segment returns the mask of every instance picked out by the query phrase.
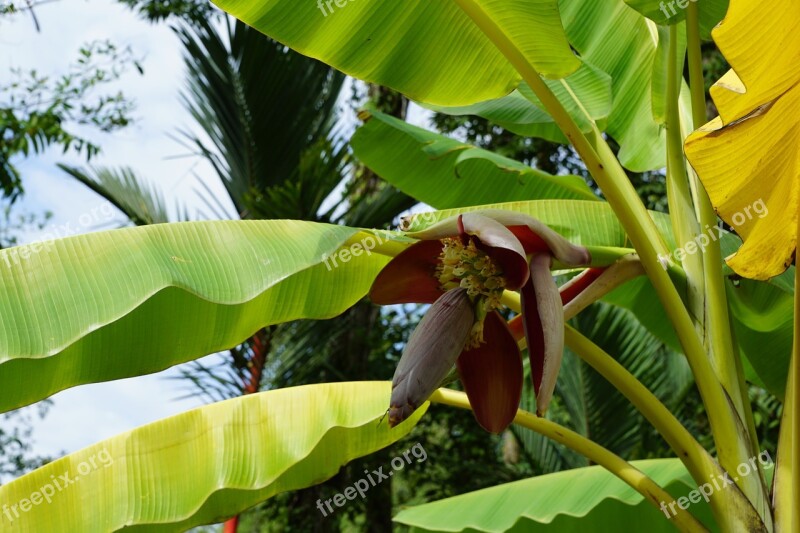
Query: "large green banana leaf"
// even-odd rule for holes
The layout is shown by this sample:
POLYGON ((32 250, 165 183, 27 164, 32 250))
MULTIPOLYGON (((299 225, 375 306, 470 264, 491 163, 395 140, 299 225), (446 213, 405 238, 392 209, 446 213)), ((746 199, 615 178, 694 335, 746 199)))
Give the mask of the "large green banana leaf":
MULTIPOLYGON (((519 86, 520 77, 496 48, 453 1, 409 0, 401 4, 387 0, 338 4, 327 0, 298 3, 292 0, 216 0, 222 9, 299 52, 319 59, 357 78, 391 87, 420 102, 437 105, 463 106, 503 97, 519 86)), ((547 77, 562 78, 578 70, 581 61, 571 50, 577 50, 581 58, 611 76, 614 103, 606 131, 621 145, 620 159, 625 166, 638 172, 663 167, 665 162, 664 131, 653 115, 651 107, 651 81, 658 40, 656 25, 620 0, 475 0, 478 6, 531 64, 547 77)))
MULTIPOLYGON (((645 525, 648 533, 673 533, 675 529, 666 516, 627 484, 599 466, 593 466, 559 472, 501 485, 410 508, 402 511, 394 518, 396 522, 410 526, 412 532, 433 531, 507 532, 544 531, 563 533, 610 533, 633 530, 645 525)), ((631 463, 649 476, 676 498, 686 496, 698 487, 679 459, 656 459, 631 463)), ((702 499, 697 503, 692 503, 688 510, 708 526, 714 523, 709 506, 702 499)))
MULTIPOLYGON (((376 250, 333 263, 338 251, 373 235, 346 227, 290 221, 228 221, 147 226, 79 236, 53 242, 38 250, 22 247, 0 251, 0 260, 7 268, 0 269, 0 311, 3 317, 0 334, 0 411, 7 411, 40 400, 68 387, 150 373, 233 346, 263 326, 301 318, 327 318, 339 314, 365 295, 376 275, 392 255, 404 247, 403 238, 384 233, 376 250)), ((486 206, 524 212, 543 220, 573 242, 596 247, 625 247, 628 239, 607 204, 598 201, 544 200, 486 206)), ((610 302, 631 309, 647 328, 674 347, 676 341, 647 281, 642 278, 608 296, 610 302)), ((752 332, 763 337, 764 327, 735 312, 738 338, 754 372, 747 377, 774 390, 782 388, 786 375, 782 367, 784 354, 770 355, 777 363, 761 364, 765 355, 752 332)), ((425 218, 426 224, 456 212, 444 211, 425 218)), ((666 216, 654 216, 661 227, 667 226, 666 216)), ((790 331, 777 330, 789 339, 790 331)))
MULTIPOLYGON (((476 115, 487 119, 515 133, 526 136, 543 138, 555 142, 567 144, 567 139, 544 108, 537 96, 526 83, 522 83, 517 90, 505 97, 462 107, 425 106, 433 110, 452 115, 476 115)), ((560 80, 546 80, 547 84, 584 133, 591 131, 591 120, 601 129, 605 129, 607 120, 612 108, 612 79, 606 73, 584 61, 578 71, 560 80)))
MULTIPOLYGON (((791 266, 786 272, 768 281, 758 281, 742 279, 734 283, 728 279, 726 286, 731 312, 731 317, 736 333, 736 339, 742 353, 746 354, 745 371, 748 378, 766 388, 778 398, 783 398, 793 342, 793 315, 795 266, 791 266)), ((740 247, 743 242, 737 237, 729 235, 721 241, 723 257, 730 255, 740 247)), ((734 275, 733 271, 725 264, 725 270, 728 275, 734 275)))
POLYGON ((607 203, 588 200, 535 200, 483 205, 443 210, 412 215, 405 220, 405 225, 416 231, 424 229, 441 220, 463 213, 480 210, 495 209, 520 212, 531 216, 543 222, 572 242, 583 246, 625 248, 629 243, 621 226, 607 203))
MULTIPOLYGON (((217 6, 298 52, 318 59, 354 77, 390 87, 422 102, 445 105, 464 105, 503 96, 515 88, 521 78, 504 57, 453 1, 409 0, 336 1, 258 0, 215 0, 217 6)), ((560 21, 557 0, 475 0, 479 7, 541 73, 550 77, 562 77, 576 70, 581 62, 571 50, 560 21)))
POLYGON ((344 464, 394 443, 410 431, 427 408, 426 403, 406 422, 391 430, 384 416, 391 386, 387 381, 311 385, 250 395, 210 405, 171 417, 114 437, 57 460, 0 488, 0 530, 24 533, 84 533, 117 531, 178 532, 200 524, 217 523, 281 492, 308 487, 334 476, 344 464))
MULTIPOLYGON (((657 112, 666 82, 666 70, 659 61, 659 48, 666 49, 656 25, 630 7, 622 0, 560 0, 559 5, 565 30, 572 45, 580 54, 585 66, 569 77, 549 84, 573 117, 585 130, 589 120, 593 120, 620 145, 619 160, 628 169, 639 172, 665 167, 666 158, 663 119, 657 112), (597 71, 604 72, 611 82, 613 106, 607 110, 602 77, 595 75, 597 71)), ((517 91, 503 98, 457 107, 434 107, 438 111, 459 115, 477 115, 488 119, 517 134, 540 137, 557 142, 565 142, 565 138, 555 127, 527 86, 522 84, 517 91)), ((681 110, 686 120, 690 120, 688 88, 684 86, 681 96, 681 110)))
POLYGON ((410 196, 440 208, 451 208, 508 201, 552 198, 592 200, 598 198, 579 176, 554 176, 518 162, 455 140, 376 111, 363 111, 360 115, 364 122, 351 139, 351 145, 356 156, 373 171, 410 196))
MULTIPOLYGON (((155 225, 84 235, 47 243, 40 248, 22 247, 0 251, 0 260, 9 267, 0 270, 0 392, 0 412, 39 401, 67 387, 151 373, 236 345, 263 326, 302 318, 329 318, 342 312, 365 295, 378 272, 410 240, 397 234, 380 233, 381 238, 354 228, 294 221, 225 221, 155 225), (357 245, 365 239, 380 244, 368 255, 357 245), (343 260, 338 252, 360 251, 343 260)), ((627 239, 609 209, 603 202, 559 200, 520 204, 575 242, 600 247, 622 247, 627 239)))
POLYGON ((70 386, 147 374, 236 345, 263 326, 301 318, 330 318, 344 311, 365 295, 376 275, 388 260, 387 249, 393 254, 403 247, 400 237, 385 233, 364 243, 384 242, 369 254, 362 252, 348 261, 331 258, 345 243, 356 242, 373 235, 353 228, 296 221, 221 221, 156 225, 83 235, 34 246, 0 250, 0 412, 38 401, 70 386))
MULTIPOLYGON (((381 267, 410 240, 396 234, 380 233, 380 238, 354 228, 294 221, 220 221, 155 225, 78 236, 47 243, 40 248, 22 247, 0 251, 0 261, 9 267, 0 270, 0 392, 0 412, 39 401, 67 387, 151 373, 236 345, 263 326, 302 318, 327 318, 338 315, 365 295, 381 267), (377 246, 373 251, 342 259, 337 251, 354 251, 364 239, 377 246)), ((543 201, 541 206, 528 205, 529 209, 547 211, 540 216, 574 241, 599 246, 620 246, 626 241, 621 229, 605 208, 605 223, 600 212, 605 204, 598 202, 543 201)))
MULTIPOLYGON (((654 24, 626 5, 623 0, 560 0, 559 4, 565 29, 571 44, 588 62, 606 72, 612 77, 614 103, 606 131, 620 145, 619 160, 627 168, 639 172, 663 167, 665 163, 665 131, 653 113, 651 101, 653 78, 661 74, 653 71, 658 45, 658 33, 654 24)), ((688 95, 684 94, 682 98, 685 102, 688 95)))

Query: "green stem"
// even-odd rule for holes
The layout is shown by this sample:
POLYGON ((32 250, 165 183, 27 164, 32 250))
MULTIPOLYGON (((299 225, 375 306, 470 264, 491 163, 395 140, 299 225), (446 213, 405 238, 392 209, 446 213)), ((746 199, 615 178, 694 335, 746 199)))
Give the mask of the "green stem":
MULTIPOLYGON (((774 493, 775 529, 776 533, 795 533, 800 531, 800 512, 797 505, 800 500, 800 268, 795 264, 794 324, 793 347, 783 407, 775 470, 774 493)), ((800 231, 800 216, 796 230, 800 231)))
MULTIPOLYGON (((737 401, 739 413, 750 415, 742 417, 753 419, 746 390, 741 390, 740 384, 743 374, 733 343, 724 280, 721 267, 723 263, 719 241, 713 238, 705 248, 703 256, 704 261, 706 326, 707 343, 718 377, 730 396, 737 401)), ((695 129, 705 123, 705 93, 702 66, 701 46, 699 33, 698 8, 697 4, 689 4, 687 11, 688 52, 693 123, 695 129)), ((703 232, 714 231, 718 224, 717 218, 705 189, 693 171, 691 177, 695 183, 698 217, 703 232)), ((752 435, 756 434, 753 426, 752 435)))
MULTIPOLYGON (((733 343, 722 267, 723 262, 719 240, 713 240, 705 247, 704 256, 706 326, 709 348, 719 379, 732 398, 737 399, 739 409, 746 419, 753 420, 746 388, 742 391, 743 372, 733 343)), ((702 65, 698 7, 695 2, 687 7, 687 24, 689 68, 693 123, 694 130, 706 122, 705 92, 702 65)), ((717 217, 707 194, 693 170, 691 176, 695 183, 698 216, 702 232, 714 231, 718 224, 717 217)), ((756 432, 754 427, 749 428, 753 438, 756 432)), ((754 447, 753 452, 759 451, 754 447)))
MULTIPOLYGON (((673 497, 644 473, 612 452, 577 433, 560 425, 522 410, 518 410, 514 423, 543 435, 568 447, 604 468, 629 485, 660 511, 664 511, 662 505, 673 501, 673 497)), ((438 389, 430 398, 430 402, 468 410, 472 410, 468 400, 464 393, 447 389, 438 389)), ((677 527, 682 531, 708 531, 690 512, 674 507, 678 512, 672 519, 677 527)))
MULTIPOLYGON (((570 349, 605 378, 626 397, 659 432, 686 466, 693 478, 700 486, 724 474, 721 467, 656 396, 651 392, 626 369, 598 346, 571 326, 567 325, 565 329, 565 342, 570 349)), ((758 531, 762 525, 749 502, 741 491, 734 487, 730 492, 716 492, 712 494, 710 504, 718 523, 743 531, 758 531), (753 518, 759 521, 753 524, 753 518)))
MULTIPOLYGON (((684 50, 678 48, 678 25, 671 25, 669 29, 669 48, 667 66, 666 116, 667 172, 666 177, 668 201, 671 221, 676 240, 680 249, 686 249, 688 244, 697 245, 695 240, 701 233, 696 216, 688 179, 687 166, 683 151, 683 137, 681 129, 680 98, 684 50)), ((686 253, 681 260, 687 281, 687 304, 696 323, 698 333, 704 336, 705 326, 704 298, 705 288, 703 269, 703 249, 697 246, 694 253, 686 253)))
POLYGON ((687 7, 687 37, 688 61, 691 95, 692 115, 695 130, 706 123, 706 106, 702 59, 701 41, 699 27, 699 7, 696 2, 687 7))
POLYGON ((676 289, 658 257, 666 252, 666 247, 655 225, 612 151, 595 125, 587 135, 583 133, 523 54, 474 0, 453 0, 465 12, 522 76, 581 156, 587 168, 600 187, 640 256, 642 263, 677 334, 690 365, 708 413, 717 449, 724 465, 735 467, 738 463, 740 438, 737 414, 730 404, 705 353, 692 321, 676 289))
MULTIPOLYGON (((751 407, 739 353, 734 346, 722 267, 723 262, 719 240, 711 239, 703 251, 702 260, 704 315, 702 319, 704 337, 703 342, 710 356, 717 377, 734 405, 742 428, 738 463, 758 455, 760 451, 751 407)), ((693 128, 697 129, 706 122, 705 89, 702 66, 702 55, 699 24, 699 5, 691 2, 687 9, 687 33, 688 65, 692 108, 693 128)), ((701 233, 712 231, 718 226, 717 217, 705 189, 694 171, 690 170, 689 175, 695 194, 695 205, 701 233)), ((742 481, 749 485, 745 490, 767 526, 771 526, 768 492, 763 468, 759 462, 759 476, 742 481)), ((733 464, 722 462, 726 468, 734 468, 733 464)), ((685 158, 681 152, 681 159, 685 164, 685 158)))

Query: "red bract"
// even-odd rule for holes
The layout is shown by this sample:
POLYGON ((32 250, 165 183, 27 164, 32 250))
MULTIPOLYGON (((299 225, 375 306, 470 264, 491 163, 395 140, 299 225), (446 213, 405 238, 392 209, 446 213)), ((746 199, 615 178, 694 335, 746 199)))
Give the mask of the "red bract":
POLYGON ((383 305, 414 302, 433 304, 408 342, 394 376, 389 420, 392 427, 404 420, 433 393, 455 363, 478 422, 491 433, 501 433, 513 420, 520 401, 523 371, 520 352, 513 334, 497 311, 504 290, 522 291, 523 311, 537 397, 537 412, 543 414, 552 393, 563 347, 563 312, 557 287, 549 271, 553 256, 567 266, 581 266, 590 263, 589 250, 572 244, 540 222, 524 215, 498 210, 464 214, 440 222, 423 231, 408 234, 420 240, 392 260, 377 277, 370 292, 373 302, 383 305))
POLYGON ((521 295, 522 314, 530 361, 533 383, 537 401, 536 406, 537 414, 543 416, 548 407, 554 391, 563 353, 563 338, 564 318, 560 292, 550 272, 551 255, 539 253, 532 256, 530 264, 531 279, 523 289, 521 295))

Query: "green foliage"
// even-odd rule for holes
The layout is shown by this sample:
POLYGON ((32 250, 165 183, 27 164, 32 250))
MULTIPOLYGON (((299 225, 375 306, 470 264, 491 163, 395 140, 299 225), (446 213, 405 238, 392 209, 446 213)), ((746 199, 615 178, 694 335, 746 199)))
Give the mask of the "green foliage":
MULTIPOLYGON (((0 305, 3 317, 0 339, 0 412, 41 400, 56 392, 75 385, 149 373, 237 345, 261 327, 302 318, 328 318, 338 315, 362 298, 387 259, 378 249, 329 270, 324 260, 351 238, 356 242, 372 234, 351 228, 297 221, 214 221, 149 226, 88 234, 0 252, 0 305), (41 332, 36 338, 8 333, 29 328, 41 332), (70 320, 50 320, 51 315, 70 320), (25 378, 32 375, 40 377, 32 381, 25 378)), ((385 247, 403 246, 386 234, 385 247)))
MULTIPOLYGON (((395 518, 399 523, 411 526, 413 532, 436 531, 549 531, 561 533, 599 532, 608 533, 627 529, 629 524, 646 527, 648 531, 668 533, 674 530, 674 526, 639 493, 599 466, 585 467, 532 478, 404 510, 395 518)), ((696 485, 678 459, 636 461, 632 464, 646 473, 676 497, 688 494, 696 485)), ((691 512, 702 518, 705 523, 712 523, 710 510, 701 498, 700 503, 692 503, 691 512)))
MULTIPOLYGON (((581 176, 593 189, 597 190, 591 177, 577 154, 571 146, 535 137, 526 137, 517 135, 486 119, 478 116, 455 116, 436 112, 432 118, 432 123, 438 131, 448 134, 467 143, 530 166, 535 169, 555 175, 569 174, 581 176)), ((639 173, 629 172, 629 176, 640 196, 648 209, 665 212, 667 206, 665 177, 662 171, 639 173)), ((612 147, 618 152, 618 146, 612 142, 612 147)))
POLYGON ((157 191, 146 185, 142 181, 131 169, 127 168, 118 169, 96 168, 85 170, 64 165, 58 165, 61 169, 92 190, 109 201, 136 225, 143 225, 169 222, 170 218, 163 199, 157 191))
POLYGON ((50 400, 38 403, 35 407, 28 407, 0 415, 0 485, 7 478, 16 478, 45 464, 52 460, 52 458, 39 456, 32 453, 32 440, 34 411, 37 418, 44 418, 51 404, 50 400))
POLYGON ((41 153, 50 146, 59 146, 64 153, 70 150, 84 155, 88 161, 99 152, 100 147, 88 138, 75 132, 74 127, 80 125, 88 126, 100 132, 113 132, 130 124, 133 103, 120 92, 101 92, 100 88, 117 80, 132 67, 143 73, 141 66, 129 48, 119 48, 110 41, 95 41, 82 47, 75 62, 69 66, 67 73, 56 76, 42 74, 35 70, 25 71, 18 69, 12 71, 12 82, 0 86, 0 186, 3 196, 15 200, 23 190, 21 176, 12 159, 41 153))
MULTIPOLYGON (((657 243, 676 248, 668 216, 644 212, 617 161, 646 174, 632 178, 652 207, 663 208, 664 114, 669 105, 688 104, 685 93, 673 102, 664 103, 664 35, 628 4, 652 13, 655 3, 642 0, 574 3, 552 0, 478 0, 460 3, 354 3, 331 16, 322 7, 285 0, 223 1, 227 8, 280 41, 354 75, 388 84, 431 104, 462 105, 511 129, 527 128, 555 141, 552 125, 558 120, 602 181, 616 211, 598 199, 592 181, 546 174, 530 165, 549 164, 556 175, 569 166, 586 176, 573 151, 562 146, 524 142, 505 148, 525 161, 520 163, 375 113, 358 134, 355 150, 367 165, 416 199, 457 214, 469 205, 506 201, 498 207, 530 213, 575 242, 591 246, 597 266, 630 251, 627 229, 674 320, 669 323, 647 277, 625 285, 600 304, 576 318, 581 329, 649 388, 709 449, 713 447, 703 407, 685 362, 674 351, 679 333, 701 384, 724 416, 720 435, 736 440, 744 417, 725 411, 726 399, 703 349, 679 294, 688 281, 677 262, 660 268, 657 243), (568 79, 581 62, 598 66, 588 93, 568 79), (543 86, 540 103, 521 98, 520 69, 532 87, 543 86), (507 103, 531 105, 508 121, 507 103), (551 121, 538 107, 551 91, 551 121), (599 96, 595 106, 579 101, 584 93, 599 96), (561 80, 540 82, 534 69, 561 80), (609 150, 599 129, 616 141, 609 150)), ((373 234, 352 227, 281 221, 242 221, 147 228, 56 243, 59 262, 37 256, 22 270, 10 265, 0 306, 8 330, 34 329, 39 337, 12 338, 0 353, 0 387, 26 402, 74 384, 139 374, 235 345, 226 373, 207 368, 189 378, 211 399, 319 380, 336 381, 388 373, 407 334, 405 317, 398 323, 360 300, 378 270, 407 243, 400 235, 372 255, 324 272, 323 259, 373 234), (46 382, 22 391, 23 375, 43 375, 46 382), (46 308, 56 316, 72 315, 54 325, 37 311, 46 308), (91 259, 70 252, 70 248, 92 251, 91 259), (120 257, 121 242, 136 252, 120 257)), ((191 24, 179 30, 191 76, 184 101, 208 137, 187 134, 190 146, 214 166, 241 218, 295 218, 383 226, 413 201, 357 169, 350 182, 348 150, 331 131, 342 77, 321 64, 311 64, 241 23, 226 21, 227 36, 212 21, 192 19, 190 3, 134 4, 154 20, 175 14, 191 24), (309 86, 294 86, 262 68, 266 57, 309 86), (323 213, 323 204, 344 183, 342 200, 323 213), (276 110, 274 102, 292 103, 276 110)), ((277 419, 253 420, 252 403, 297 393, 293 388, 221 403, 202 410, 220 417, 185 415, 122 438, 126 461, 130 444, 145 452, 133 455, 134 468, 115 474, 123 489, 108 491, 106 477, 87 488, 88 497, 111 497, 101 512, 113 517, 113 526, 184 527, 221 518, 281 491, 305 487, 335 474, 341 463, 392 442, 376 422, 386 390, 364 399, 355 387, 324 385, 314 390, 343 390, 342 395, 314 394, 298 418, 292 400, 255 409, 277 419), (222 434, 222 449, 245 450, 246 461, 212 461, 213 455, 179 453, 193 440, 211 439, 222 434), (278 462, 290 484, 249 483, 246 473, 273 473, 272 441, 299 454, 278 462), (159 496, 180 492, 177 507, 146 498, 128 515, 131 490, 148 482, 159 496), (173 470, 196 475, 191 486, 161 484, 173 470), (340 421, 356 412, 368 414, 348 424, 340 421)), ((388 450, 341 470, 333 483, 282 497, 250 517, 268 517, 284 529, 325 530, 341 527, 388 529, 386 506, 453 494, 529 474, 585 466, 588 461, 521 432, 498 439, 464 430, 468 414, 438 417, 422 434, 443 463, 419 472, 411 470, 322 524, 311 503, 362 477, 358 469, 387 464, 388 450)), ((669 528, 635 491, 595 467, 547 475, 402 512, 397 521, 422 528, 486 530, 543 527, 559 531, 581 531, 640 520, 669 528)), ((566 355, 552 417, 627 458, 667 455, 667 448, 622 395, 576 358, 566 355)), ((757 349, 774 333, 770 346, 783 348, 791 334, 784 328, 793 288, 777 279, 775 285, 729 284, 732 316, 748 375, 777 391, 785 380, 778 363, 767 361, 757 349)), ((116 202, 137 224, 151 224, 164 207, 137 185, 132 173, 72 173, 75 178, 116 202)), ((637 464, 678 496, 696 486, 677 460, 637 464)), ((755 392, 758 437, 774 443, 776 402, 755 392)), ((456 120, 452 125, 488 148, 507 132, 491 124, 456 120)))
MULTIPOLYGON (((283 0, 260 2, 243 2, 224 0, 215 3, 241 20, 302 54, 317 58, 339 70, 360 79, 389 87, 421 102, 440 105, 464 105, 505 95, 519 83, 520 75, 455 2, 430 2, 426 0, 410 0, 402 4, 388 2, 348 3, 346 8, 331 14, 320 8, 318 3, 283 0)), ((561 25, 555 0, 479 0, 482 9, 520 48, 523 56, 548 77, 558 78, 578 70, 580 61, 571 50, 561 25)))
POLYGON ((520 201, 532 198, 543 199, 558 199, 573 198, 583 200, 597 199, 582 179, 572 176, 557 176, 529 167, 522 163, 409 124, 377 111, 363 111, 360 115, 365 122, 351 140, 356 157, 385 180, 415 198, 438 208, 451 208, 468 205, 478 205, 497 202, 520 201), (415 174, 429 176, 427 180, 414 179, 415 174))
POLYGON ((188 70, 188 83, 181 99, 209 140, 188 132, 184 134, 191 148, 210 162, 222 181, 241 218, 288 218, 313 219, 326 196, 342 179, 342 168, 346 151, 330 136, 336 115, 334 108, 344 77, 324 64, 302 57, 240 22, 227 20, 224 35, 209 23, 177 29, 184 48, 184 57, 188 70))
POLYGON ((50 494, 50 502, 12 514, 0 513, 0 523, 6 530, 10 519, 15 530, 26 533, 50 530, 74 531, 87 529, 87 516, 79 502, 94 502, 90 530, 183 531, 243 510, 278 493, 313 485, 336 474, 342 464, 385 447, 406 435, 425 412, 425 405, 405 423, 392 429, 381 419, 390 385, 387 381, 312 385, 251 395, 199 408, 122 434, 55 461, 26 476, 0 487, 0 502, 13 504, 32 497, 32 493, 50 494), (59 479, 67 485, 53 485, 59 479))
POLYGON ((178 19, 193 24, 201 25, 218 18, 219 12, 208 0, 118 0, 123 4, 140 15, 144 19, 154 23, 178 19))

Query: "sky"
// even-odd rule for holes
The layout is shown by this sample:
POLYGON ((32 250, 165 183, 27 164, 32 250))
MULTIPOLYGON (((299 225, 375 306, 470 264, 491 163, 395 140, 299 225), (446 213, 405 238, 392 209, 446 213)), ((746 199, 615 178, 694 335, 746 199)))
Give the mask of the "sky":
MULTIPOLYGON (((154 25, 144 22, 126 8, 111 0, 56 0, 37 7, 36 14, 42 30, 37 34, 29 14, 0 18, 0 84, 7 83, 10 68, 37 69, 40 73, 58 75, 76 58, 79 47, 92 40, 111 38, 119 47, 130 46, 135 56, 141 58, 144 74, 129 73, 115 85, 136 102, 134 125, 112 134, 85 133, 102 147, 102 152, 91 164, 111 167, 130 166, 145 180, 161 191, 171 207, 176 197, 193 212, 202 206, 196 194, 198 180, 204 180, 219 198, 227 198, 222 186, 207 166, 190 154, 173 137, 179 129, 192 129, 192 119, 180 104, 178 96, 184 82, 184 71, 179 41, 166 24, 154 25)), ((178 374, 177 367, 158 374, 73 388, 55 395, 48 415, 34 425, 34 453, 54 456, 75 451, 96 442, 153 421, 202 405, 200 398, 175 401, 187 391, 170 378, 178 374)), ((104 230, 125 224, 125 217, 116 212, 111 216, 91 216, 91 223, 86 224, 87 214, 99 213, 104 201, 57 168, 55 163, 64 162, 78 166, 86 164, 82 158, 52 150, 42 155, 15 162, 24 178, 25 195, 17 206, 17 212, 39 214, 50 211, 54 216, 43 230, 23 233, 22 242, 31 241, 45 233, 59 232, 61 227, 80 233, 104 230)), ((409 122, 421 125, 427 121, 428 113, 412 105, 409 115, 409 122)), ((348 115, 344 126, 353 127, 355 118, 348 115)), ((349 88, 344 88, 343 98, 350 94, 349 88)))
MULTIPOLYGON (((36 13, 42 32, 36 33, 30 17, 25 14, 0 22, 0 83, 6 83, 11 67, 35 68, 42 73, 63 74, 66 65, 75 59, 80 46, 90 40, 111 38, 118 46, 131 46, 136 56, 143 58, 144 76, 131 72, 117 85, 137 103, 134 125, 110 135, 91 135, 102 146, 103 152, 92 164, 116 167, 128 165, 161 190, 165 198, 195 199, 196 175, 206 179, 220 192, 222 187, 194 157, 184 157, 187 151, 169 136, 181 128, 191 125, 191 119, 179 104, 178 95, 183 83, 183 65, 178 41, 166 25, 150 25, 140 20, 126 8, 109 0, 60 0, 37 7, 36 13)), ((158 374, 74 388, 53 396, 54 404, 46 418, 34 425, 34 453, 49 455, 76 451, 90 444, 136 427, 202 405, 199 399, 174 401, 186 392, 180 385, 166 378, 178 373, 173 369, 158 374)), ((55 167, 55 162, 84 163, 83 159, 51 151, 44 155, 17 162, 24 179, 26 192, 17 212, 40 214, 51 210, 54 216, 44 232, 69 225, 72 231, 86 232, 106 229, 124 223, 124 216, 95 217, 90 225, 81 225, 82 215, 98 210, 104 201, 55 167)), ((25 240, 36 239, 36 232, 24 235, 25 240)))

